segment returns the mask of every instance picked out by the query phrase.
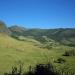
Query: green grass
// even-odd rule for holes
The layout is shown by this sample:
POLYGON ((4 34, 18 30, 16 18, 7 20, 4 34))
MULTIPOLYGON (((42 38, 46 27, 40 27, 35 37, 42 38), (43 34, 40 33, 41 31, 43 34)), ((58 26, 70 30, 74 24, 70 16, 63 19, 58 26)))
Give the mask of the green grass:
POLYGON ((72 49, 74 47, 62 46, 61 45, 53 48, 49 50, 41 48, 38 46, 36 46, 41 44, 37 42, 27 41, 20 41, 12 38, 6 35, 0 34, 0 75, 3 75, 4 73, 9 71, 13 65, 17 65, 17 63, 20 59, 23 63, 24 61, 25 69, 27 70, 29 65, 32 65, 33 66, 38 63, 45 63, 49 61, 49 59, 52 63, 54 59, 55 60, 60 57, 63 57, 66 61, 66 63, 62 64, 54 63, 55 66, 59 69, 63 67, 64 66, 66 66, 70 68, 74 71, 75 69, 75 58, 74 56, 66 57, 62 56, 62 55, 65 51, 66 50, 72 49))

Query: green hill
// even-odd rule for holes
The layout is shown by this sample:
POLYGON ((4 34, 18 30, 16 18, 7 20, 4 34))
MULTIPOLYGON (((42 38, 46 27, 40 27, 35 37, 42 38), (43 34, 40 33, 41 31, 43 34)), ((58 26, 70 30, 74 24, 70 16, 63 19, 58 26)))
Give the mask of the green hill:
POLYGON ((25 62, 26 66, 28 66, 30 64, 35 64, 37 61, 38 59, 38 62, 41 60, 43 55, 42 52, 46 51, 34 45, 38 44, 37 43, 26 41, 22 42, 24 41, 19 41, 14 39, 9 36, 4 34, 0 34, 0 67, 1 65, 0 70, 0 75, 3 75, 4 72, 9 71, 10 67, 14 66, 12 65, 16 63, 14 62, 18 62, 20 60, 25 62))
POLYGON ((69 68, 73 71, 75 70, 75 59, 74 59, 75 57, 74 56, 66 57, 61 56, 63 55, 65 51, 75 49, 74 47, 62 46, 63 45, 56 46, 52 48, 48 49, 40 47, 41 45, 41 44, 37 42, 33 42, 28 40, 29 41, 25 40, 27 41, 20 41, 13 38, 9 36, 4 34, 0 34, 0 75, 3 75, 4 72, 6 72, 10 71, 11 67, 15 64, 15 66, 18 65, 18 61, 20 60, 20 61, 24 62, 25 68, 27 70, 29 66, 30 65, 34 65, 38 63, 45 63, 49 61, 50 61, 56 65, 57 66, 57 70, 58 69, 64 68, 62 67, 64 66, 68 67, 67 71, 69 68), (54 60, 56 60, 60 57, 64 57, 62 58, 66 60, 66 63, 62 64, 56 63, 54 63, 54 60))
POLYGON ((65 28, 55 29, 27 29, 27 30, 23 28, 24 30, 21 29, 21 31, 17 26, 17 31, 14 32, 15 28, 14 30, 14 27, 11 27, 9 28, 12 33, 13 36, 21 36, 19 35, 27 37, 31 36, 32 37, 36 40, 40 42, 44 42, 44 39, 41 37, 46 36, 47 36, 47 37, 60 43, 63 44, 71 46, 75 46, 75 28, 67 28, 63 29, 65 28), (11 31, 11 29, 12 29, 12 30, 11 31), (21 33, 20 34, 20 32, 21 32, 21 33))
MULTIPOLYGON (((75 51, 75 47, 71 47, 66 45, 59 44, 63 42, 64 41, 61 41, 64 36, 65 40, 69 42, 69 40, 72 44, 75 43, 74 40, 75 36, 74 35, 74 31, 75 29, 24 29, 23 27, 23 29, 19 27, 19 30, 15 29, 16 30, 14 33, 14 27, 11 31, 11 28, 8 29, 5 24, 5 30, 4 28, 4 27, 0 29, 3 32, 0 32, 0 75, 2 75, 6 72, 9 72, 11 68, 14 64, 16 66, 18 65, 18 61, 20 61, 24 62, 24 66, 25 70, 29 70, 28 69, 30 65, 34 66, 36 64, 41 63, 52 62, 55 67, 59 70, 63 69, 65 66, 66 71, 69 71, 70 70, 75 72, 75 56, 62 56, 67 52, 70 53, 69 50, 72 52, 72 51, 71 50, 75 51), (58 59, 59 59, 62 58, 67 62, 63 63, 56 63, 55 61, 59 62, 58 61, 58 59), (9 35, 7 34, 9 33, 4 32, 4 30, 11 32, 11 36, 9 35), (21 33, 19 32, 22 31, 21 33)), ((74 53, 70 54, 72 55, 74 53)))

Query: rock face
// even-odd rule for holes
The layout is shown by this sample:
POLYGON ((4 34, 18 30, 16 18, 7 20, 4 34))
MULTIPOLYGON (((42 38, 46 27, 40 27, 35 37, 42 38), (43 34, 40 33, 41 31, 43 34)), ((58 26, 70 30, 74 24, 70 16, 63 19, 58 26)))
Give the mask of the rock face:
POLYGON ((0 21, 0 33, 1 33, 9 35, 11 34, 11 31, 7 28, 6 24, 2 21, 0 21))

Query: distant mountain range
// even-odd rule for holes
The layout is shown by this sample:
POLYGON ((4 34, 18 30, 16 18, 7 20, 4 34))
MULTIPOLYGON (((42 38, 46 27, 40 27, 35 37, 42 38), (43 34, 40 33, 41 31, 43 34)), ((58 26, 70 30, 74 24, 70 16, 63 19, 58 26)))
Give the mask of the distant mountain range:
POLYGON ((20 37, 18 36, 28 37, 36 40, 41 42, 42 43, 46 42, 45 41, 45 39, 49 38, 47 39, 51 39, 55 41, 60 43, 61 44, 72 46, 75 46, 75 28, 65 28, 51 29, 27 29, 23 27, 17 26, 15 26, 7 27, 4 22, 0 22, 0 32, 3 33, 8 34, 14 37, 20 37))

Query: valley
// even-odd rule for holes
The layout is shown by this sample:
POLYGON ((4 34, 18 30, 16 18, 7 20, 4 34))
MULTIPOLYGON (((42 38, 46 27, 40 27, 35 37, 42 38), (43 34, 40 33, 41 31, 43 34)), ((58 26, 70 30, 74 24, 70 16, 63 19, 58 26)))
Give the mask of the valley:
POLYGON ((27 29, 15 26, 18 28, 13 27, 15 28, 11 27, 12 28, 5 27, 5 24, 4 23, 0 23, 0 31, 1 29, 0 36, 0 75, 2 75, 6 72, 9 72, 13 65, 17 66, 18 65, 18 61, 20 61, 24 62, 24 66, 25 70, 29 70, 28 69, 30 65, 33 66, 37 65, 35 64, 44 63, 50 62, 59 70, 66 69, 66 71, 70 71, 68 70, 75 72, 75 54, 72 52, 70 52, 74 54, 71 54, 67 56, 63 56, 66 52, 70 50, 70 51, 74 50, 75 52, 75 43, 74 38, 75 40, 75 34, 74 36, 75 32, 74 33, 75 29, 50 29, 52 30, 48 29, 27 29), (66 61, 64 62, 57 60, 61 58, 66 61), (7 32, 6 31, 10 30, 8 31, 10 32, 5 33, 7 32), (5 28, 6 32, 5 30, 4 32, 4 28, 5 28), (3 32, 2 30, 3 27, 3 32), (2 28, 1 26, 2 24, 2 28))

